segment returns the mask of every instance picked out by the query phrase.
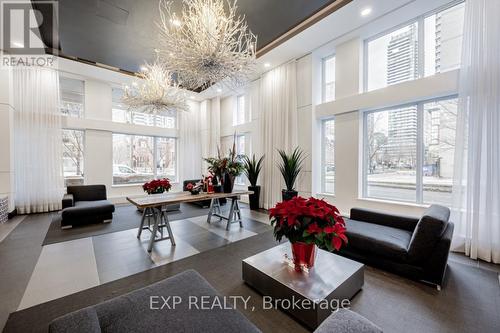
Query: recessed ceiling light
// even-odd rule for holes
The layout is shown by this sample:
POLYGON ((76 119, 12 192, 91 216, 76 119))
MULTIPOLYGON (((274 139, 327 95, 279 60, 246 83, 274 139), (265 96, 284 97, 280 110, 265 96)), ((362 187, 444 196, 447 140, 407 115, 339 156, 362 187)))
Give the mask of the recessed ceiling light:
POLYGON ((266 63, 265 62, 264 67, 268 68, 272 65, 270 63, 266 63))
POLYGON ((180 21, 176 19, 172 20, 171 21, 171 22, 173 25, 178 27, 181 26, 181 21, 180 21))
POLYGON ((140 66, 140 70, 144 72, 145 72, 149 69, 148 68, 144 66, 140 66))
POLYGON ((219 87, 217 90, 218 93, 221 93, 222 91, 221 87, 220 89, 219 87))
POLYGON ((362 17, 363 16, 364 17, 370 15, 372 11, 372 8, 371 7, 367 7, 363 9, 362 9, 360 13, 362 17))
POLYGON ((23 48, 24 46, 24 44, 22 42, 14 41, 10 43, 12 44, 12 45, 17 48, 23 48))

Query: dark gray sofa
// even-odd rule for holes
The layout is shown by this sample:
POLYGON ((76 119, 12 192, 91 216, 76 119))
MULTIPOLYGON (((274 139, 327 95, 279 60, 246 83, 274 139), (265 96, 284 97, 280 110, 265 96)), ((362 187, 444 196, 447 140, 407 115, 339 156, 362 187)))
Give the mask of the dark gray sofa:
MULTIPOLYGON (((109 333, 146 332, 150 333, 163 332, 202 332, 206 333, 245 332, 257 333, 261 331, 236 309, 215 307, 209 310, 203 309, 201 301, 197 302, 202 297, 206 297, 206 304, 212 304, 217 297, 222 305, 224 300, 220 294, 197 272, 193 270, 188 270, 149 286, 109 300, 105 302, 73 312, 58 318, 51 322, 49 326, 49 333, 96 333, 105 332, 109 333), (173 307, 173 298, 167 298, 174 295, 179 301, 173 307), (167 300, 167 306, 163 301, 167 300)), ((327 318, 318 328, 315 332, 320 333, 334 332, 339 333, 378 333, 382 332, 378 327, 363 317, 349 310, 339 309, 327 318)))
POLYGON ((225 309, 217 308, 209 310, 203 309, 200 301, 198 310, 193 304, 189 309, 190 297, 196 297, 199 301, 203 295, 210 304, 217 298, 222 297, 200 274, 193 270, 189 270, 149 286, 96 305, 77 311, 56 319, 49 326, 49 333, 78 333, 117 332, 121 333, 132 332, 146 332, 150 333, 159 332, 250 332, 255 333, 261 331, 236 309, 225 309), (165 308, 161 309, 164 303, 161 297, 167 298, 169 296, 179 296, 182 302, 174 307, 170 301, 170 309, 165 308))
POLYGON ((365 209, 355 208, 351 209, 350 218, 346 220, 348 243, 339 253, 352 259, 402 275, 413 279, 420 280, 434 284, 440 289, 444 279, 454 226, 449 220, 450 212, 448 208, 437 205, 431 205, 420 218, 389 214, 365 209))
POLYGON ((73 226, 88 224, 107 222, 111 222, 115 208, 113 204, 107 200, 106 188, 105 185, 81 185, 77 186, 67 186, 67 192, 62 199, 61 228, 70 228, 73 226))

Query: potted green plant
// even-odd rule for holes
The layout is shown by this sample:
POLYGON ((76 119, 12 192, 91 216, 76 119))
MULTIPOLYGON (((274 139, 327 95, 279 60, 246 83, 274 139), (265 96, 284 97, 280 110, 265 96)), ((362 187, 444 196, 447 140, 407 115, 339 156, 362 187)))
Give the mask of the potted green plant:
POLYGON ((236 133, 234 137, 232 149, 229 150, 229 155, 226 157, 221 157, 220 149, 218 147, 218 156, 215 158, 207 158, 203 159, 209 164, 208 170, 212 173, 218 178, 219 182, 223 187, 223 191, 226 193, 231 193, 234 186, 234 182, 235 178, 243 173, 244 169, 243 163, 241 161, 241 155, 236 154, 236 146, 235 142, 236 138, 236 133))
POLYGON ((286 189, 282 189, 282 197, 283 201, 289 200, 298 195, 298 192, 294 188, 296 180, 303 167, 303 162, 306 157, 303 152, 299 147, 296 147, 293 152, 289 155, 283 150, 278 149, 281 160, 278 167, 283 177, 286 187, 286 189))
POLYGON ((226 168, 225 168, 223 185, 225 193, 232 193, 234 186, 235 178, 242 174, 244 170, 244 166, 241 160, 241 155, 236 154, 235 142, 233 142, 233 147, 229 152, 229 156, 225 160, 225 164, 226 168))
POLYGON ((256 210, 260 208, 259 200, 260 198, 260 191, 261 187, 257 183, 260 172, 262 168, 262 163, 264 158, 264 154, 257 162, 257 160, 254 153, 251 159, 245 155, 243 158, 244 172, 250 183, 250 186, 248 186, 248 190, 254 192, 253 194, 249 195, 250 210, 256 210))

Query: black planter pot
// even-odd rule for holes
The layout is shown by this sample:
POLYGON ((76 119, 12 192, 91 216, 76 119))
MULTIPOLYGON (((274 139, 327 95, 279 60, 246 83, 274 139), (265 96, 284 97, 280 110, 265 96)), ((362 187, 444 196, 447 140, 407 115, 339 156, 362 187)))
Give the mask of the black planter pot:
POLYGON ((234 186, 235 177, 231 175, 225 173, 223 185, 224 193, 232 193, 234 186))
POLYGON ((260 194, 261 186, 248 186, 248 190, 254 192, 254 194, 249 195, 249 199, 250 209, 253 210, 258 210, 260 207, 260 194))
POLYGON ((221 193, 223 192, 223 188, 222 185, 216 185, 212 186, 214 187, 214 192, 217 193, 221 193))
POLYGON ((298 196, 298 192, 294 190, 282 190, 282 197, 283 201, 288 201, 292 199, 293 198, 298 196))

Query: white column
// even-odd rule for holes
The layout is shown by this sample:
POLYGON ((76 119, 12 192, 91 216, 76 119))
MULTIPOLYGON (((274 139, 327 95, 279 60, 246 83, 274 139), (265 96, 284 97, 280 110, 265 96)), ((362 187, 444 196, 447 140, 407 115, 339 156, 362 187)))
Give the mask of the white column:
POLYGON ((297 67, 297 102, 298 132, 296 133, 298 140, 298 144, 307 156, 304 162, 304 166, 302 171, 298 178, 296 187, 300 195, 306 198, 310 197, 312 192, 312 120, 312 55, 309 54, 297 60, 296 69, 297 67))

